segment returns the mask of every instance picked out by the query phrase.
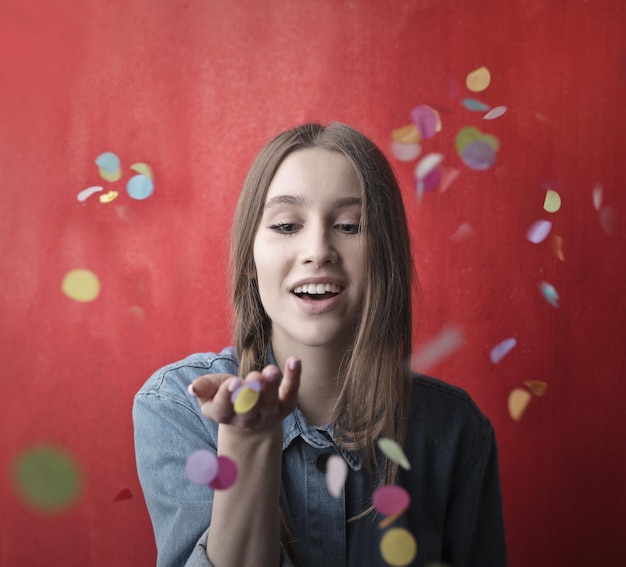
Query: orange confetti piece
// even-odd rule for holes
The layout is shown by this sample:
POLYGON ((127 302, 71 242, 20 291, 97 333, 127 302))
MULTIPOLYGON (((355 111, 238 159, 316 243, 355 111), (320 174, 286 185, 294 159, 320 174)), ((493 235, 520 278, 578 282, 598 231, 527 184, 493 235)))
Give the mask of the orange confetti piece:
POLYGON ((99 201, 102 203, 108 203, 112 201, 117 197, 119 193, 116 191, 111 190, 107 193, 99 196, 99 201))
POLYGON ((554 251, 558 259, 562 261, 566 261, 565 260, 562 248, 563 248, 563 238, 557 235, 554 235, 553 238, 552 242, 554 251))
POLYGON ((485 90, 489 85, 491 80, 491 75, 488 69, 483 66, 469 73, 466 78, 466 85, 469 90, 473 92, 481 92, 485 90))
POLYGON ((417 128, 414 124, 410 124, 393 130, 391 134, 392 140, 401 143, 408 144, 413 143, 417 144, 421 141, 421 137, 417 128))
POLYGON ((526 409, 531 399, 531 395, 528 391, 521 388, 516 388, 509 394, 508 405, 509 414, 514 421, 519 421, 526 409))
POLYGON ((547 389, 548 385, 545 381, 532 380, 528 380, 523 382, 534 395, 540 397, 544 395, 547 389))

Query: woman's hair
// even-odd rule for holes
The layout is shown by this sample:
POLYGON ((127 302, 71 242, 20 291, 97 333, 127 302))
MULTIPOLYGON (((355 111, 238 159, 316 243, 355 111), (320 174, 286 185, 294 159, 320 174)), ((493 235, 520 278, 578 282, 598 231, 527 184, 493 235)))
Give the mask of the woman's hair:
MULTIPOLYGON (((269 186, 279 166, 287 155, 302 149, 319 148, 341 153, 352 163, 361 187, 363 202, 361 228, 366 242, 364 296, 362 310, 357 323, 352 344, 345 354, 339 374, 340 390, 334 413, 338 441, 347 449, 358 451, 370 473, 379 469, 375 442, 381 437, 389 437, 403 444, 406 432, 410 391, 410 356, 412 344, 412 316, 413 266, 407 222, 399 186, 388 161, 378 147, 364 135, 344 124, 334 123, 327 126, 311 123, 299 126, 278 135, 265 146, 255 159, 244 183, 235 213, 232 231, 231 258, 236 347, 240 358, 240 376, 264 368, 271 341, 271 322, 262 305, 255 276, 253 247, 269 186)), ((391 483, 397 471, 397 465, 387 460, 381 484, 391 483)))

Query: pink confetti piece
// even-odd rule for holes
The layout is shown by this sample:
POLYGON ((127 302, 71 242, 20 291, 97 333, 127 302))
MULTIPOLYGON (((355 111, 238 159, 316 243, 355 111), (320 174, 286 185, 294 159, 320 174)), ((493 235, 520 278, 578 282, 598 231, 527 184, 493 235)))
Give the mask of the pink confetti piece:
POLYGON ((238 471, 236 463, 228 457, 224 456, 217 456, 218 466, 218 471, 215 477, 209 484, 210 487, 217 490, 224 490, 229 488, 236 482, 238 475, 238 471))
POLYGON ((598 183, 593 187, 592 194, 593 204, 596 211, 600 211, 602 206, 603 194, 603 186, 598 183))
POLYGON ((516 346, 517 342, 515 338, 508 338, 494 346, 491 350, 490 354, 490 358, 493 364, 497 364, 516 346))
POLYGON ((441 193, 447 191, 452 184, 460 175, 460 170, 451 168, 446 168, 442 167, 442 176, 438 191, 441 193))
POLYGON ((403 143, 395 141, 391 141, 391 152, 393 156, 400 161, 406 162, 407 161, 411 161, 417 158, 421 153, 422 149, 419 143, 403 143))
POLYGON ((212 452, 208 450, 201 449, 194 452, 188 457, 185 468, 185 472, 189 480, 195 484, 207 484, 214 480, 218 472, 218 459, 212 452))
POLYGON ((403 487, 395 485, 387 485, 377 488, 373 494, 373 505, 376 510, 382 514, 387 516, 400 514, 407 510, 410 504, 410 495, 403 487))
POLYGON ((419 105, 411 110, 411 119, 419 131, 421 139, 423 140, 431 138, 435 135, 439 128, 440 123, 438 114, 434 109, 427 105, 419 105))
POLYGON ((505 114, 508 110, 506 106, 497 106, 493 108, 483 116, 484 121, 485 120, 492 120, 500 117, 505 114))
POLYGON ((344 487, 348 472, 347 464, 343 458, 337 455, 331 455, 328 459, 326 465, 326 482, 329 493, 335 498, 340 498, 343 487, 344 487))
POLYGON ((538 220, 533 223, 529 228, 526 236, 529 241, 536 244, 541 243, 548 235, 552 227, 552 222, 545 220, 538 220))
POLYGON ((104 187, 100 186, 91 186, 79 192, 76 199, 80 202, 83 202, 93 194, 104 190, 104 187))
POLYGON ((463 342, 463 333, 461 328, 456 326, 450 326, 443 329, 437 336, 423 344, 421 348, 412 356, 412 367, 418 371, 423 372, 432 367, 458 350, 463 342))

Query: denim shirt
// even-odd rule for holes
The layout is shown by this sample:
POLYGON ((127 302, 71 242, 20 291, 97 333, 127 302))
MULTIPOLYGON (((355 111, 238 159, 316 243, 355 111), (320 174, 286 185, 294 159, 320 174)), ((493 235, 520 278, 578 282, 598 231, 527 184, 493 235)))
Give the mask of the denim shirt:
MULTIPOLYGON (((388 528, 379 528, 382 517, 374 511, 359 519, 351 519, 369 508, 378 481, 372 481, 356 454, 345 450, 335 443, 332 426, 312 427, 298 408, 283 420, 282 484, 280 502, 291 524, 303 562, 308 567, 386 566, 380 551, 380 539, 390 527, 406 527, 417 541, 417 555, 411 565, 420 566, 439 561, 454 566, 504 567, 507 563, 496 444, 493 427, 463 390, 424 375, 414 375, 410 406, 410 415, 404 451, 411 464, 411 470, 400 469, 396 481, 409 492, 411 502, 407 511, 388 528), (348 464, 348 476, 340 499, 330 495, 321 463, 331 454, 340 454, 348 464)), ((158 370, 135 396, 133 412, 137 469, 155 534, 159 567, 207 567, 206 543, 211 521, 213 490, 207 486, 192 484, 185 476, 185 463, 190 453, 203 448, 216 452, 218 424, 203 416, 196 399, 188 394, 187 387, 197 377, 212 373, 237 374, 238 359, 232 346, 219 353, 196 354, 158 370)), ((292 565, 283 548, 281 552, 281 567, 292 565)))

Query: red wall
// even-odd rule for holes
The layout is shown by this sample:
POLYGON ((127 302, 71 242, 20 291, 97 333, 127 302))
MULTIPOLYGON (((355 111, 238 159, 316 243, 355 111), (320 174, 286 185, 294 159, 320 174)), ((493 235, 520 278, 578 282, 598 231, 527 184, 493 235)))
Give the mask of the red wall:
POLYGON ((445 166, 461 173, 447 191, 425 193, 419 203, 412 183, 415 163, 392 160, 404 189, 424 297, 415 349, 452 324, 463 330, 464 344, 428 371, 469 391, 494 423, 498 435, 511 566, 615 564, 621 557, 626 503, 623 411, 625 354, 624 321, 626 146, 626 4, 619 0, 422 0, 385 2, 374 0, 181 0, 85 1, 4 0, 0 5, 0 348, 4 386, 0 404, 0 561, 2 565, 150 566, 155 557, 151 528, 135 472, 130 411, 134 393, 154 369, 194 351, 216 350, 229 343, 226 238, 238 190, 252 157, 270 135, 301 120, 342 120, 364 131, 388 150, 392 130, 410 123, 410 110, 423 102, 439 108, 443 130, 423 144, 423 153, 442 152, 445 166), (55 454, 77 474, 65 501, 46 509, 24 497, 24 462, 43 445, 55 454), (482 172, 465 167, 454 147, 456 132, 469 125, 499 138, 496 165, 482 172), (95 301, 77 302, 60 291, 64 276, 77 267, 95 272, 102 287, 95 301), (544 397, 533 396, 520 420, 512 420, 506 405, 510 392, 531 379, 548 383, 544 397), (146 162, 153 168, 155 192, 146 200, 134 200, 125 192, 133 162, 146 162), (121 180, 103 181, 93 160, 107 150, 121 157, 121 180), (468 96, 509 110, 490 122, 461 104, 468 96), (470 93, 464 84, 467 74, 484 65, 491 71, 491 84, 484 92, 470 93), (527 227, 540 218, 553 221, 552 235, 538 245, 526 240, 527 227), (120 193, 114 201, 101 204, 98 193, 79 203, 77 193, 95 184, 120 193), (490 361, 490 348, 512 336, 518 345, 496 365, 490 361), (553 214, 542 209, 547 187, 559 192, 563 206, 553 214), (542 280, 552 284, 560 296, 558 308, 548 303, 538 288, 542 280), (564 239, 559 260, 551 244, 554 234, 564 239), (472 227, 467 238, 450 238, 461 226, 472 227), (602 186, 602 202, 593 203, 592 190, 602 186))

